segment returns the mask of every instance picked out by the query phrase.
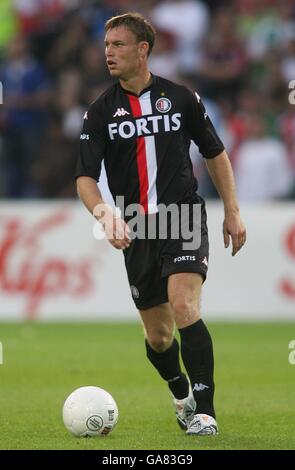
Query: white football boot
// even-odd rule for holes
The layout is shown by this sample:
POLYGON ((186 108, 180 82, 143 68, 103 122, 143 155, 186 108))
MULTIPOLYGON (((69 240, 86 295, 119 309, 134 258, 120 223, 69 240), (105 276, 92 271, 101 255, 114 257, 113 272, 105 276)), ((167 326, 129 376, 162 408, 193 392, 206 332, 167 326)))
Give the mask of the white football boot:
POLYGON ((216 420, 212 417, 206 414, 196 414, 190 422, 189 422, 186 434, 191 435, 203 436, 214 435, 218 434, 218 428, 216 420))
POLYGON ((175 409, 176 417, 177 421, 182 430, 187 430, 190 422, 194 417, 196 408, 196 403, 190 386, 188 398, 181 399, 177 399, 173 396, 173 401, 175 409))

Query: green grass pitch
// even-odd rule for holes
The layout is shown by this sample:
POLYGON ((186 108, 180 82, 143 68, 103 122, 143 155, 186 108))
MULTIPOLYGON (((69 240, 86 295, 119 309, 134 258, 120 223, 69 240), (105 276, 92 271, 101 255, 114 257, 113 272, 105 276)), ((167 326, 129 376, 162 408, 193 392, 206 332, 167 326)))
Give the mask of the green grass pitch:
POLYGON ((140 323, 26 324, 0 324, 0 340, 3 346, 3 363, 0 367, 0 397, 1 449, 96 449, 116 450, 143 449, 147 450, 240 449, 295 449, 295 366, 289 363, 289 342, 295 338, 295 324, 273 323, 257 324, 243 323, 211 323, 209 327, 214 340, 215 354, 216 407, 220 432, 219 436, 203 437, 186 436, 178 427, 174 417, 171 398, 167 387, 146 359, 140 323), (62 422, 61 413, 64 400, 74 389, 86 385, 95 385, 103 387, 113 395, 119 407, 119 421, 114 431, 109 436, 100 438, 76 438, 67 432, 62 422))

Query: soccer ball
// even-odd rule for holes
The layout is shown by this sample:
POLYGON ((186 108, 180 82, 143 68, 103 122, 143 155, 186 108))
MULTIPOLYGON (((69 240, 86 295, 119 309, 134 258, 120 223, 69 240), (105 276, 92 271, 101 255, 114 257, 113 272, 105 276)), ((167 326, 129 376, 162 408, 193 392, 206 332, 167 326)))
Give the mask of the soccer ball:
POLYGON ((118 409, 115 401, 111 395, 104 389, 94 386, 86 386, 77 389, 69 395, 64 404, 62 414, 65 427, 73 434, 80 437, 89 436, 103 436, 109 434, 115 426, 118 420, 118 409))

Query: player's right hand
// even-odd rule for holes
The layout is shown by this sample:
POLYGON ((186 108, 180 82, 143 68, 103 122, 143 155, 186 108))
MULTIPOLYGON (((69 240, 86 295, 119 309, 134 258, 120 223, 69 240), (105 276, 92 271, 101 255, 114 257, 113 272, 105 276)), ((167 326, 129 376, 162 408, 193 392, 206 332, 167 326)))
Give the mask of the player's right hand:
POLYGON ((117 216, 113 210, 109 205, 104 203, 96 206, 95 211, 95 215, 101 224, 105 233, 106 237, 113 247, 117 249, 123 249, 128 248, 131 242, 130 233, 130 229, 128 225, 122 218, 117 216))
POLYGON ((114 216, 112 222, 110 226, 105 225, 104 229, 106 234, 107 239, 108 239, 112 246, 118 249, 123 249, 128 248, 131 242, 130 233, 130 229, 127 223, 121 218, 114 216))

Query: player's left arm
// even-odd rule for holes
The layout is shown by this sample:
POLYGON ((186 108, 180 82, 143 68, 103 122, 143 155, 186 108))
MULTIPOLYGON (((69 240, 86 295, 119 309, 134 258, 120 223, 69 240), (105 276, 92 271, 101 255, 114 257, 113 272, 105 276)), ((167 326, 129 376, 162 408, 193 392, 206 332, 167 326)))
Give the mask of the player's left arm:
POLYGON ((206 162, 210 176, 224 204, 224 210, 225 214, 223 226, 224 243, 226 248, 230 245, 230 237, 232 241, 232 255, 234 256, 241 248, 246 240, 246 230, 240 216, 238 204, 236 196, 234 176, 231 165, 223 144, 218 135, 208 115, 199 95, 188 92, 188 97, 186 111, 186 125, 191 138, 197 145, 206 162))
POLYGON ((234 256, 243 246, 246 240, 246 229, 240 215, 236 194, 234 177, 230 161, 225 150, 213 158, 207 159, 205 161, 211 178, 224 204, 224 217, 223 228, 224 244, 226 248, 230 245, 230 237, 232 241, 232 256, 234 256))

